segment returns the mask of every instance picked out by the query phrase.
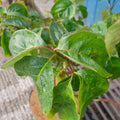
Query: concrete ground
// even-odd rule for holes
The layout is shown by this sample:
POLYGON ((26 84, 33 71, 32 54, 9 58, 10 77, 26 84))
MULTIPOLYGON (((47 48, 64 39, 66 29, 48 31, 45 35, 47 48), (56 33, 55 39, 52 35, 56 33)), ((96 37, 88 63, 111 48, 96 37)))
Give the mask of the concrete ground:
POLYGON ((50 11, 52 6, 53 6, 54 3, 53 0, 34 0, 34 3, 36 8, 42 16, 43 18, 45 15, 46 11, 50 11))

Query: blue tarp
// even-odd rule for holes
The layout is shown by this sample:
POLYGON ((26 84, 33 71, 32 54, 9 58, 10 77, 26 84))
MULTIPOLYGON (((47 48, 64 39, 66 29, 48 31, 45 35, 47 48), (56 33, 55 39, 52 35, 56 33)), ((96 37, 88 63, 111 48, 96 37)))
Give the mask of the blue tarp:
MULTIPOLYGON (((89 26, 89 25, 93 23, 93 22, 102 21, 102 18, 101 13, 103 9, 110 9, 110 7, 108 3, 108 0, 101 0, 103 1, 97 0, 86 0, 84 5, 89 9, 87 9, 88 13, 88 16, 85 20, 85 24, 89 26)), ((116 0, 114 8, 112 10, 113 14, 114 13, 120 12, 120 0, 116 0)), ((111 0, 111 4, 112 2, 114 0, 111 0)))

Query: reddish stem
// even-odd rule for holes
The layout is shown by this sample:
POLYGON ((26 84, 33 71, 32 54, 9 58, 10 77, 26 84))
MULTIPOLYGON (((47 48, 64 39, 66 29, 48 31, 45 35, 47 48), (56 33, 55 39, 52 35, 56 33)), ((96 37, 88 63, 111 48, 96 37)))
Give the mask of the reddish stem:
POLYGON ((51 50, 52 52, 53 50, 53 48, 47 45, 48 46, 44 46, 47 48, 51 50))
POLYGON ((74 70, 72 68, 71 63, 70 65, 69 61, 67 61, 68 63, 68 65, 72 73, 74 73, 74 70))
POLYGON ((120 104, 117 103, 111 100, 105 99, 94 99, 94 101, 102 101, 111 103, 117 106, 118 107, 120 107, 120 104))

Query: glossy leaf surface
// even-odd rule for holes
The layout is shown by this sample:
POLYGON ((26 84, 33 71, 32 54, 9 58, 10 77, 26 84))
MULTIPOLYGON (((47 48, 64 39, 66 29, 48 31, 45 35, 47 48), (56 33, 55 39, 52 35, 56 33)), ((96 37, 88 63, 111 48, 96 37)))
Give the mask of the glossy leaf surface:
POLYGON ((59 22, 51 22, 49 29, 50 33, 51 36, 55 44, 57 45, 60 39, 64 33, 65 32, 62 27, 57 23, 59 22))
POLYGON ((43 30, 41 34, 42 39, 44 40, 46 44, 49 44, 51 40, 48 32, 46 31, 48 30, 43 30))
POLYGON ((74 97, 73 91, 70 83, 70 80, 65 80, 67 81, 61 82, 55 87, 54 86, 53 97, 54 95, 53 100, 53 105, 51 111, 48 116, 50 118, 52 117, 58 112, 59 119, 60 118, 63 120, 79 120, 79 117, 77 113, 77 108, 76 103, 74 97))
POLYGON ((6 13, 7 12, 5 8, 1 7, 0 8, 0 14, 6 13))
POLYGON ((86 69, 79 71, 76 73, 79 77, 80 79, 80 84, 79 95, 78 99, 79 103, 80 117, 83 117, 85 109, 86 109, 87 105, 91 103, 92 102, 92 98, 93 99, 106 92, 107 92, 107 90, 109 86, 109 84, 106 78, 101 77, 100 75, 93 71, 91 70, 86 69))
POLYGON ((77 6, 78 5, 83 5, 85 1, 86 0, 74 0, 77 6))
POLYGON ((63 37, 60 41, 57 49, 55 50, 72 61, 78 64, 80 64, 87 68, 91 69, 97 72, 101 75, 105 77, 107 77, 111 76, 108 72, 99 65, 105 66, 106 61, 108 57, 105 47, 104 41, 97 36, 96 34, 88 32, 84 32, 80 31, 78 32, 76 32, 69 36, 65 37, 63 37), (99 58, 103 57, 102 58, 102 59, 99 58))
POLYGON ((70 19, 75 15, 76 9, 76 5, 74 3, 73 4, 71 0, 58 0, 54 5, 51 10, 52 15, 56 18, 62 17, 60 18, 66 18, 70 19))
POLYGON ((88 14, 87 12, 87 8, 85 6, 81 5, 77 7, 79 8, 79 9, 83 18, 86 18, 88 14))
POLYGON ((26 6, 23 5, 18 3, 14 3, 10 5, 7 10, 7 14, 9 15, 21 17, 28 17, 28 12, 26 6))
POLYGON ((68 19, 64 19, 62 22, 62 23, 67 30, 68 32, 75 31, 79 29, 78 25, 73 21, 68 19))
POLYGON ((105 35, 107 28, 107 24, 103 22, 96 22, 98 23, 93 23, 90 27, 89 29, 93 32, 95 33, 99 33, 103 35, 105 35))
POLYGON ((120 33, 119 35, 120 27, 120 22, 114 24, 110 27, 109 28, 106 33, 105 38, 106 50, 107 48, 108 53, 110 56, 114 55, 118 55, 116 47, 118 43, 119 45, 120 41, 120 33))
POLYGON ((9 45, 9 41, 11 37, 12 33, 8 30, 6 28, 3 32, 3 34, 1 38, 1 44, 4 51, 5 56, 8 57, 10 56, 9 45))
POLYGON ((41 45, 45 45, 44 41, 35 33, 28 30, 19 30, 15 32, 12 36, 9 43, 9 48, 12 55, 14 56, 16 57, 14 57, 9 61, 1 66, 3 67, 1 68, 5 68, 13 66, 14 64, 25 56, 28 55, 30 55, 30 52, 33 50, 37 49, 41 47, 41 45))
POLYGON ((53 79, 54 81, 52 66, 50 61, 48 61, 50 60, 45 58, 39 57, 34 57, 29 56, 25 57, 15 64, 15 71, 19 74, 17 75, 23 76, 27 76, 27 75, 31 76, 34 80, 38 93, 39 101, 40 99, 41 107, 43 112, 46 113, 50 112, 51 106, 52 108, 53 92, 53 79))
POLYGON ((28 27, 27 23, 23 20, 19 18, 10 18, 6 19, 6 20, 1 22, 0 25, 0 27, 7 26, 13 26, 19 28, 28 28, 28 27))
POLYGON ((42 41, 42 37, 41 39, 40 36, 35 33, 28 30, 18 30, 20 31, 16 31, 12 36, 10 40, 9 48, 12 55, 14 56, 18 55, 18 54, 26 49, 28 49, 36 46, 43 45, 45 44, 43 40, 42 41))
POLYGON ((73 74, 73 77, 71 83, 72 87, 74 91, 78 91, 79 89, 80 84, 80 80, 78 76, 75 74, 73 74))
POLYGON ((110 60, 108 60, 106 64, 106 68, 109 73, 113 74, 112 78, 115 79, 119 77, 120 77, 120 58, 115 57, 111 57, 110 60))

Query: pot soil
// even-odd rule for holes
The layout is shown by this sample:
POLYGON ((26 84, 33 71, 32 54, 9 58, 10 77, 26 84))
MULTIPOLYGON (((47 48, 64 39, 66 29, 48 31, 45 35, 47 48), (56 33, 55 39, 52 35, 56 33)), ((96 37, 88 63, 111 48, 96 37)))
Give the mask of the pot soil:
POLYGON ((38 95, 36 88, 37 87, 34 87, 31 94, 30 101, 30 105, 32 112, 34 116, 37 120, 60 120, 57 116, 56 114, 55 117, 51 119, 47 118, 47 115, 43 113, 42 112, 39 100, 38 95))

